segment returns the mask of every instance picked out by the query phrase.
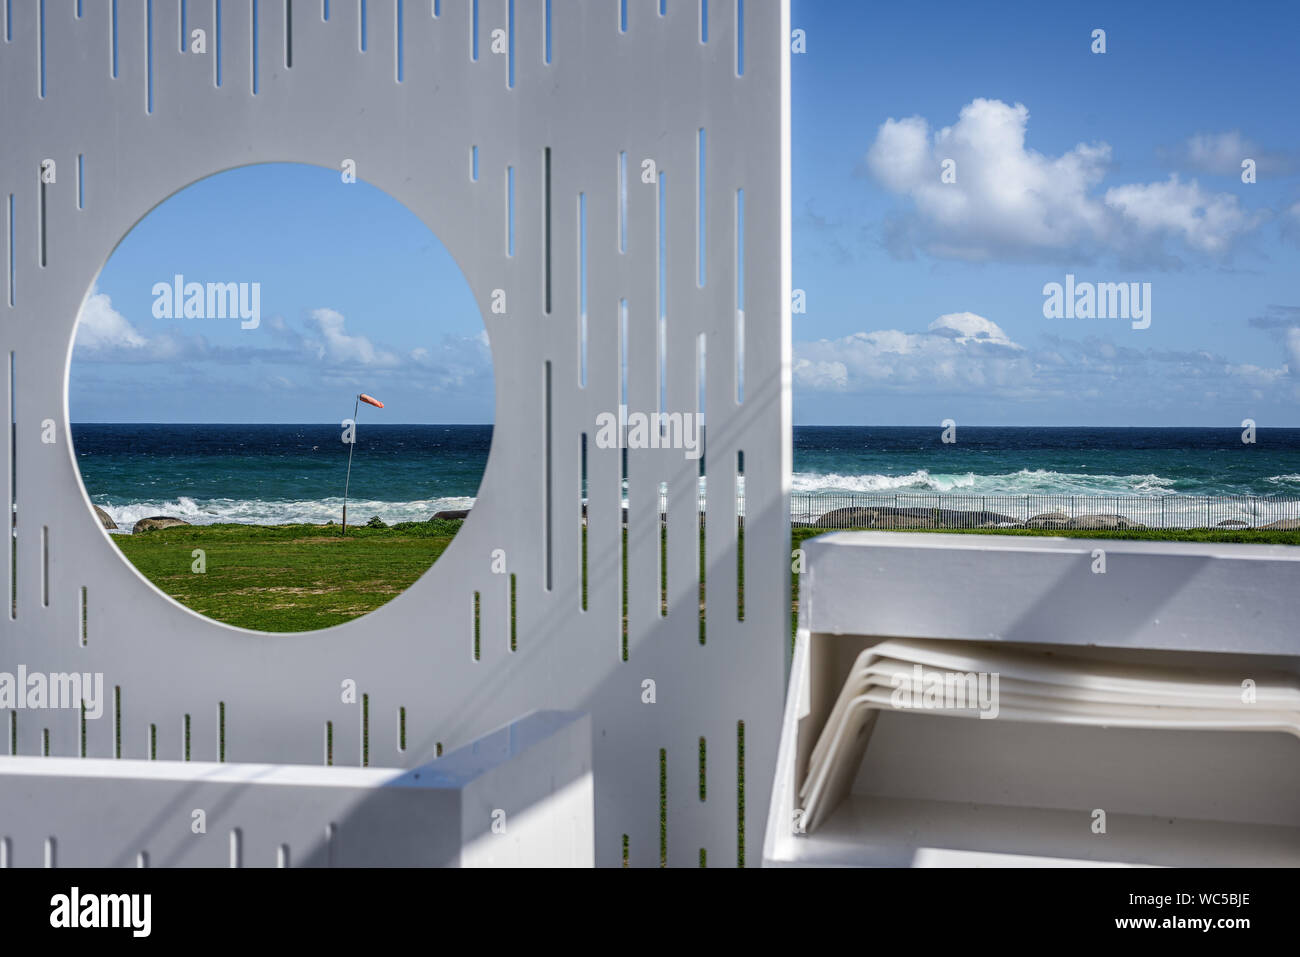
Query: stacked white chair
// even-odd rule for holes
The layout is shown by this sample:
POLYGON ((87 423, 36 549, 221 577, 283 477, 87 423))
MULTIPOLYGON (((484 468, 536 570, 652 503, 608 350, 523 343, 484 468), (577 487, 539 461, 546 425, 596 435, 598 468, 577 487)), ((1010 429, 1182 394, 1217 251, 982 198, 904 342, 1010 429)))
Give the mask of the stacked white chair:
POLYGON ((857 775, 877 716, 881 710, 915 711, 946 716, 1073 725, 1162 729, 1286 732, 1300 737, 1300 682, 1292 675, 1263 674, 1244 687, 1240 678, 1225 673, 1143 665, 1124 665, 968 642, 889 640, 869 647, 857 657, 815 745, 799 795, 803 805, 803 828, 810 833, 827 817, 857 775), (945 683, 961 700, 925 701, 945 683), (965 692, 976 687, 987 700, 970 700, 965 692))

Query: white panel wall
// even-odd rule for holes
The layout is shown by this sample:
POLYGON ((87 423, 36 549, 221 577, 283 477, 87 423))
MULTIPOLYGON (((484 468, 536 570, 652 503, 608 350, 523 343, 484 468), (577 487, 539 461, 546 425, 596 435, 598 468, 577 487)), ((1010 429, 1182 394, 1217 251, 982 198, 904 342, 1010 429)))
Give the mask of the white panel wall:
MULTIPOLYGON (((193 760, 218 760, 223 712, 226 762, 322 763, 326 722, 332 722, 335 763, 361 763, 361 708, 340 702, 339 683, 352 678, 368 697, 370 764, 412 768, 533 708, 577 708, 593 714, 597 863, 618 866, 626 834, 631 865, 659 864, 659 753, 666 751, 669 865, 737 861, 737 723, 743 720, 747 833, 761 834, 775 749, 788 621, 789 334, 788 11, 784 0, 744 3, 744 76, 737 75, 738 3, 713 0, 703 43, 700 0, 629 1, 627 32, 620 31, 618 0, 554 1, 548 28, 544 0, 477 0, 478 59, 472 59, 472 0, 416 2, 333 0, 293 0, 291 68, 286 65, 286 6, 278 0, 188 0, 186 29, 208 31, 208 54, 179 53, 179 3, 118 0, 115 32, 108 2, 14 2, 0 50, 0 210, 13 221, 0 230, 0 369, 12 359, 14 454, 0 442, 0 476, 18 506, 14 617, 0 616, 0 670, 103 672, 120 694, 120 757, 149 758, 152 727, 160 760, 182 758, 187 715, 193 760), (164 597, 117 555, 86 504, 68 435, 66 380, 75 317, 104 261, 133 224, 169 195, 203 177, 250 162, 297 161, 337 169, 344 160, 419 216, 451 251, 474 291, 489 333, 497 383, 496 435, 476 509, 442 560, 404 594, 366 618, 319 633, 274 638, 212 623, 164 597), (699 642, 696 463, 675 449, 630 452, 626 661, 622 658, 620 455, 592 441, 597 414, 617 411, 621 393, 619 301, 628 302, 626 389, 632 410, 658 410, 659 183, 640 182, 644 159, 667 177, 665 410, 696 411, 698 339, 706 340, 708 449, 707 637, 699 642), (578 195, 586 195, 588 296, 587 383, 579 385, 578 195), (737 453, 745 453, 745 620, 738 621, 735 497, 737 453), (697 142, 707 130, 705 284, 697 273, 697 142), (581 607, 580 442, 588 433, 588 606, 581 607), (657 486, 668 485, 666 615, 659 604, 657 486), (490 572, 492 549, 503 548, 518 589, 517 651, 509 650, 509 577, 490 572), (515 168, 515 254, 506 255, 506 167, 515 168), (620 250, 619 153, 627 153, 627 247, 620 250), (515 85, 507 86, 509 57, 489 53, 494 28, 513 36, 515 85), (481 594, 481 657, 473 658, 474 593, 481 594), (707 739, 707 794, 698 793, 699 738, 707 739), (58 161, 58 183, 40 189, 42 159, 58 161), (545 150, 550 150, 550 241, 546 240, 545 150), (408 748, 398 751, 398 708, 406 708, 408 748), (40 422, 58 423, 58 442, 41 444, 40 422), (401 9, 403 77, 397 82, 397 10, 401 9), (737 190, 744 190, 744 243, 736 228, 737 190), (656 681, 657 704, 642 704, 643 680, 656 681), (745 309, 743 351, 735 315, 741 292, 745 309), (506 292, 506 313, 490 311, 495 289, 506 292), (86 643, 80 625, 82 588, 88 597, 86 643), (470 179, 470 148, 478 147, 479 178, 470 179), (737 400, 738 356, 743 352, 743 402, 737 400), (84 208, 78 208, 78 157, 82 157, 84 208), (359 45, 361 11, 367 18, 367 50, 359 45), (743 245, 743 291, 735 267, 743 245)), ((19 715, 16 753, 63 755, 81 753, 79 715, 70 711, 19 715)), ((117 755, 113 707, 84 731, 87 757, 117 755)))

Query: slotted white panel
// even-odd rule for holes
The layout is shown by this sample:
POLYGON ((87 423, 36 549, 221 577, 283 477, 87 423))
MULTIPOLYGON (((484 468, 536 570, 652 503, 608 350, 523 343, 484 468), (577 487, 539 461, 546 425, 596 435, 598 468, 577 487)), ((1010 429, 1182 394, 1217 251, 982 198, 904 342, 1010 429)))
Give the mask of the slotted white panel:
MULTIPOLYGON (((774 761, 788 632, 789 318, 788 8, 783 0, 744 3, 744 76, 737 75, 737 1, 710 0, 707 43, 702 41, 700 0, 629 1, 627 32, 620 31, 618 0, 552 2, 548 62, 544 0, 478 0, 477 59, 472 59, 472 0, 390 2, 339 0, 292 0, 292 67, 286 67, 286 4, 280 0, 189 0, 185 28, 207 30, 208 54, 179 53, 179 2, 118 0, 115 32, 108 2, 14 3, 0 60, 0 359, 14 358, 15 489, 6 442, 0 471, 17 507, 16 618, 0 620, 0 670, 99 672, 121 692, 121 756, 148 758, 150 724, 156 724, 159 759, 182 757, 184 716, 191 715, 193 760, 216 760, 223 702, 227 762, 321 763, 326 721, 333 722, 335 763, 361 762, 361 709, 339 699, 345 678, 369 696, 371 765, 412 767, 535 708, 587 709, 593 715, 597 863, 618 866, 626 834, 631 865, 659 864, 659 752, 666 750, 668 864, 721 866, 737 861, 737 723, 743 720, 747 857, 756 861, 774 761), (87 506, 69 439, 65 384, 76 313, 115 244, 157 203, 203 177, 252 162, 297 161, 338 169, 345 159, 421 218, 455 256, 477 298, 491 341, 497 393, 495 438, 476 509, 442 560, 404 594, 366 618, 319 633, 272 638, 209 622, 163 596, 117 555, 87 506), (697 463, 678 450, 635 450, 628 454, 628 660, 621 658, 621 455, 594 442, 598 414, 617 411, 621 392, 619 302, 627 301, 627 391, 632 411, 659 410, 659 181, 641 182, 645 159, 666 177, 666 411, 690 413, 698 406, 698 337, 706 337, 708 450, 707 643, 698 641, 697 463), (588 301, 587 386, 580 387, 578 194, 586 195, 588 301), (700 286, 697 256, 698 130, 706 129, 706 283, 700 286), (737 621, 737 453, 745 453, 744 621, 737 621), (588 608, 581 609, 581 435, 588 437, 588 608), (736 342, 737 191, 744 189, 744 343, 736 342), (668 484, 666 616, 659 609, 658 485, 668 484), (492 574, 491 554, 501 547, 518 584, 518 647, 509 650, 509 575, 492 574), (515 168, 515 255, 506 254, 506 167, 515 168), (619 153, 627 152, 627 250, 620 251, 619 153), (513 37, 514 85, 508 87, 508 56, 490 52, 495 29, 513 37), (473 658, 474 592, 481 594, 481 657, 473 658), (699 798, 699 738, 707 739, 707 800, 699 798), (57 161, 41 217, 40 161, 57 161), (397 751, 397 708, 406 707, 408 750, 397 751), (88 642, 79 644, 81 588, 87 588, 88 642), (44 603, 42 527, 48 527, 48 607, 44 603), (84 155, 84 208, 78 208, 77 156, 84 155), (40 424, 57 422, 57 443, 42 444, 40 424), (737 355, 743 351, 744 403, 737 403, 737 355), (548 258, 545 150, 551 150, 548 258), (656 704, 642 703, 644 680, 655 681, 656 704), (492 313, 493 290, 505 292, 506 313, 492 313), (478 147, 478 181, 470 180, 470 148, 478 147), (400 8, 403 78, 396 81, 400 8), (12 282, 8 220, 13 195, 12 282)), ((79 715, 49 710, 18 715, 18 753, 37 755, 48 727, 52 755, 79 754, 79 715)), ((86 754, 112 758, 116 743, 111 699, 104 718, 86 723, 86 754)))

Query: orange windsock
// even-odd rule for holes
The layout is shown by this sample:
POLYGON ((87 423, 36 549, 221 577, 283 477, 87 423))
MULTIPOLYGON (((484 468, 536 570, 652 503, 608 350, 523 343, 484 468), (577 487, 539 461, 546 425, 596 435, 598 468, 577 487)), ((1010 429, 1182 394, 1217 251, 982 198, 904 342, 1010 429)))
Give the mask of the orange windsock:
POLYGON ((367 394, 363 393, 358 396, 359 400, 366 403, 381 409, 384 408, 384 403, 373 397, 367 394))

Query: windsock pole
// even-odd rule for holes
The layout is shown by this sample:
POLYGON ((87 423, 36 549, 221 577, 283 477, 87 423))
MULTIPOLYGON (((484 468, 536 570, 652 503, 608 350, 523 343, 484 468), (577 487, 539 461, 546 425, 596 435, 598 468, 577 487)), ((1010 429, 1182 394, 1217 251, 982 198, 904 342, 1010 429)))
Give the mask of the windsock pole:
POLYGON ((345 482, 345 491, 343 499, 342 524, 342 536, 346 537, 346 518, 348 491, 350 483, 350 474, 353 454, 356 442, 356 420, 359 413, 359 405, 360 399, 358 395, 354 408, 354 414, 352 422, 352 434, 349 446, 349 454, 347 472, 345 482))
POLYGON ((352 440, 349 445, 348 467, 345 482, 345 491, 343 499, 342 536, 346 536, 346 515, 348 492, 350 484, 350 474, 353 454, 356 442, 356 428, 360 402, 364 401, 380 409, 384 408, 384 404, 377 399, 365 393, 357 394, 352 423, 352 440))

